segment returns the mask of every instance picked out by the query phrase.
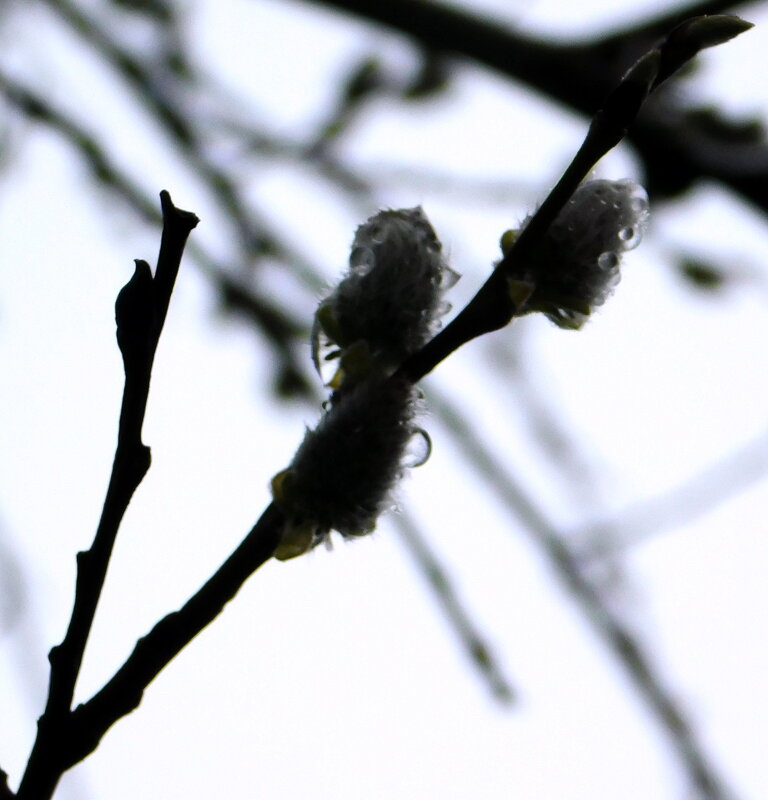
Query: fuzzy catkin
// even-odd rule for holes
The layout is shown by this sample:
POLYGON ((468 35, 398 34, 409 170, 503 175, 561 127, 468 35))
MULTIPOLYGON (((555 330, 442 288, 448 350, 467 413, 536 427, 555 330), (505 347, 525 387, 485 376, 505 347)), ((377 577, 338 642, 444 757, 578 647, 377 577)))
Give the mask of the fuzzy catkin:
POLYGON ((272 480, 273 498, 286 517, 282 540, 274 556, 281 560, 293 559, 326 540, 333 529, 346 538, 369 534, 390 502, 393 488, 402 475, 407 444, 419 429, 415 423, 419 392, 409 381, 393 375, 402 360, 425 344, 439 325, 439 318, 447 309, 442 294, 459 278, 443 260, 441 243, 421 208, 381 211, 359 226, 355 234, 347 274, 317 309, 312 336, 312 357, 319 371, 323 343, 337 347, 324 360, 339 358, 339 366, 329 386, 333 389, 317 426, 307 432, 289 467, 272 480))
POLYGON ((406 446, 416 430, 414 424, 417 390, 407 381, 375 376, 341 393, 313 430, 308 430, 288 469, 289 480, 282 503, 294 527, 308 522, 316 526, 312 546, 323 540, 332 529, 349 538, 370 532, 389 501, 391 491, 403 471, 402 459, 406 446))
POLYGON ((446 310, 441 296, 458 278, 443 259, 441 244, 422 208, 380 211, 358 227, 352 246, 347 274, 321 305, 314 334, 313 352, 318 353, 320 331, 343 350, 357 343, 364 342, 372 356, 381 363, 393 367, 419 348, 434 334, 440 314, 446 310))
POLYGON ((593 180, 582 183, 550 226, 541 242, 527 260, 524 275, 535 287, 528 303, 528 309, 542 311, 560 327, 579 328, 594 308, 605 301, 620 280, 619 268, 622 254, 638 245, 646 228, 649 214, 647 196, 643 188, 631 180, 593 180))

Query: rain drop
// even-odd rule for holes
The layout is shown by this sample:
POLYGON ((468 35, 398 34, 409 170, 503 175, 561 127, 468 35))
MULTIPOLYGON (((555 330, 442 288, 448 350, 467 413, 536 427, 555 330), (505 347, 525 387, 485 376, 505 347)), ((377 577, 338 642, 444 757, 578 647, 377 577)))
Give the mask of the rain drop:
POLYGON ((384 242, 386 238, 386 232, 383 225, 379 224, 375 224, 370 226, 367 232, 371 240, 375 244, 380 244, 384 242))
POLYGON ((627 226, 619 230, 618 237, 623 244, 623 248, 629 250, 637 246, 641 240, 641 229, 634 226, 627 226))
POLYGON ((619 264, 619 257, 615 252, 609 251, 601 253, 598 259, 598 266, 606 271, 615 269, 619 264))
POLYGON ((425 464, 431 455, 432 447, 431 439, 428 433, 422 428, 416 428, 412 437, 407 446, 405 455, 404 466, 408 468, 414 468, 425 464))

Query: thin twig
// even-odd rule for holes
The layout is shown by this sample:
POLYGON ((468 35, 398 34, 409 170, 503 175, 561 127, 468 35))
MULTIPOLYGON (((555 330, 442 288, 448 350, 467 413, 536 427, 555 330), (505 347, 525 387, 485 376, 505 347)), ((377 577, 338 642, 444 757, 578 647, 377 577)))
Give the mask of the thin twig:
POLYGON ((72 743, 68 751, 69 767, 78 762, 94 750, 105 733, 115 722, 135 709, 140 704, 144 690, 167 664, 209 624, 214 620, 250 576, 272 556, 279 542, 284 520, 283 514, 274 504, 270 504, 246 537, 207 582, 176 612, 169 614, 157 623, 149 633, 138 641, 131 655, 102 689, 89 700, 75 709, 72 716, 72 743))
MULTIPOLYGON (((192 241, 187 248, 193 261, 218 291, 225 309, 247 315, 258 327, 273 350, 280 365, 277 386, 285 389, 284 393, 293 396, 313 397, 312 388, 300 363, 297 344, 299 337, 306 338, 307 326, 300 323, 290 308, 276 305, 272 299, 257 293, 255 289, 234 277, 231 270, 199 243, 192 241)), ((122 200, 143 221, 156 226, 163 221, 151 197, 111 158, 107 149, 94 135, 75 119, 31 87, 23 84, 0 71, 0 91, 22 113, 30 119, 46 126, 61 136, 75 151, 89 170, 96 182, 122 200)), ((285 259, 292 257, 289 250, 274 239, 276 251, 285 259)), ((309 267, 305 265, 300 268, 303 275, 309 267)))
POLYGON ((125 381, 115 457, 101 517, 91 548, 78 554, 75 598, 68 628, 64 640, 50 651, 50 683, 45 712, 38 722, 38 734, 17 796, 29 800, 49 797, 53 792, 66 762, 64 754, 71 730, 70 711, 76 683, 118 530, 131 499, 150 466, 150 450, 140 441, 154 356, 186 239, 197 223, 196 215, 175 208, 167 192, 161 192, 164 227, 156 274, 153 280, 145 262, 137 262, 135 274, 121 292, 116 303, 117 333, 125 368, 125 381))
POLYGON ((483 443, 464 415, 443 395, 437 394, 433 389, 430 393, 430 404, 467 458, 495 491, 510 517, 519 522, 542 552, 556 579, 571 595, 615 659, 622 667, 668 737, 691 781, 702 797, 708 800, 725 800, 733 796, 716 770, 672 692, 664 685, 652 658, 634 632, 603 599, 599 590, 580 568, 581 560, 571 552, 566 539, 546 517, 528 493, 512 475, 507 465, 498 460, 483 443))
POLYGON ((83 8, 67 0, 47 0, 49 7, 58 14, 65 23, 118 73, 140 102, 161 126, 200 180, 218 208, 222 209, 233 224, 242 254, 241 258, 244 264, 253 262, 254 256, 265 255, 281 257, 307 285, 315 289, 322 287, 317 277, 318 272, 300 252, 272 233, 268 224, 245 200, 245 193, 236 176, 224 169, 205 151, 205 115, 186 107, 181 100, 198 89, 196 75, 186 75, 186 83, 181 83, 176 76, 157 70, 151 61, 141 59, 112 37, 103 25, 83 8))
POLYGON ((505 675, 490 645, 472 620, 460 599, 449 575, 412 519, 404 510, 400 509, 397 514, 392 516, 392 523, 400 534, 410 555, 432 591, 440 608, 470 661, 491 691, 495 699, 505 705, 515 702, 515 690, 505 675))
POLYGON ((704 515, 766 476, 768 472, 768 433, 764 433, 757 438, 702 469, 677 485, 657 495, 637 502, 608 517, 581 526, 568 535, 569 540, 581 543, 580 556, 586 564, 599 559, 614 556, 667 530, 681 527, 704 515))

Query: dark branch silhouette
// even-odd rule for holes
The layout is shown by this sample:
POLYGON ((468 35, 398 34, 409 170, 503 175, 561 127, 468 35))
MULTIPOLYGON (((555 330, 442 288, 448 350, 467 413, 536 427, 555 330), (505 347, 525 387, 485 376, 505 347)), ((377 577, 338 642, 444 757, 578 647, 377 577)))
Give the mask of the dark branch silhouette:
POLYGON ((72 743, 71 707, 76 683, 118 530, 131 498, 150 467, 150 450, 140 439, 149 390, 152 366, 187 237, 198 221, 194 214, 176 209, 166 191, 161 197, 164 225, 156 272, 154 279, 146 262, 136 262, 135 274, 121 291, 116 302, 117 336, 125 367, 125 381, 115 457, 100 522, 91 548, 78 554, 78 567, 75 599, 68 629, 63 641, 50 652, 50 684, 45 710, 38 723, 38 735, 18 792, 20 798, 48 797, 52 794, 62 773, 73 764, 66 754, 72 743))

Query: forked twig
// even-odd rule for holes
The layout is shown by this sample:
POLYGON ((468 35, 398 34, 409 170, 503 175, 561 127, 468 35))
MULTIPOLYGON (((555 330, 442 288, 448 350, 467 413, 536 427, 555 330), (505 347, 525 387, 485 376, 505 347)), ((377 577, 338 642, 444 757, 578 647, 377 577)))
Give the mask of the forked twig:
POLYGON ((68 628, 64 640, 50 651, 50 684, 45 710, 38 722, 38 734, 18 792, 18 798, 41 798, 50 796, 67 764, 67 748, 71 731, 71 708, 75 687, 118 530, 131 499, 150 466, 150 451, 140 438, 145 413, 153 362, 187 237, 199 220, 194 214, 175 208, 168 192, 161 192, 161 201, 164 225, 156 273, 153 279, 147 262, 137 261, 134 275, 121 291, 116 302, 117 339, 123 356, 125 379, 116 449, 111 476, 101 516, 91 548, 78 554, 75 598, 68 628))

